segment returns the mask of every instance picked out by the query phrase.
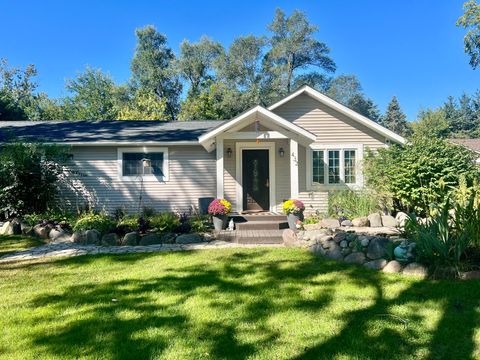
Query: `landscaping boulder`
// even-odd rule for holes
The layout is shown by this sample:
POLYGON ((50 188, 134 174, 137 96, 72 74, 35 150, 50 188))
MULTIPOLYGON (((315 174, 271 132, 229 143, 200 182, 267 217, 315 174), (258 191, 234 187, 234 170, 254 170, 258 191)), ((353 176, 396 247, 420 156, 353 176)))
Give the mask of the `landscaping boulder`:
POLYGON ((338 219, 330 218, 326 218, 328 219, 322 219, 320 222, 321 227, 324 228, 336 228, 340 227, 340 223, 339 223, 338 219))
POLYGON ((126 234, 125 235, 121 242, 122 245, 135 246, 139 243, 138 242, 139 236, 137 232, 130 232, 126 234))
POLYGON ((406 213, 402 212, 398 212, 395 218, 397 222, 399 227, 403 228, 404 227, 406 222, 409 217, 406 213))
POLYGON ((315 223, 317 224, 304 224, 303 227, 305 231, 318 230, 322 229, 322 227, 320 223, 315 223))
POLYGON ((372 239, 371 239, 368 246, 367 251, 367 257, 373 260, 376 259, 383 258, 387 257, 389 249, 390 244, 391 244, 389 239, 382 237, 376 237, 372 239))
POLYGON ((358 235, 358 241, 360 242, 361 246, 366 247, 369 245, 370 239, 369 237, 364 235, 360 235, 359 237, 358 235))
POLYGON ((44 239, 48 239, 49 237, 49 232, 51 231, 51 227, 47 225, 48 226, 43 226, 40 224, 38 224, 33 227, 33 231, 35 234, 37 236, 44 239))
POLYGON ((370 226, 370 225, 369 221, 367 217, 360 217, 352 220, 352 225, 355 227, 366 227, 370 226))
POLYGON ((336 260, 341 260, 343 259, 343 255, 341 250, 340 247, 339 248, 337 244, 337 248, 336 248, 326 251, 325 256, 331 259, 336 260))
POLYGON ((140 239, 139 244, 140 245, 145 246, 143 245, 148 245, 161 244, 161 240, 159 236, 157 234, 151 233, 153 234, 149 234, 145 235, 140 239))
POLYGON ((364 263, 364 266, 370 269, 376 270, 380 270, 384 268, 387 264, 389 262, 385 259, 378 259, 370 261, 364 263))
POLYGON ((428 273, 427 269, 422 265, 418 263, 413 262, 405 266, 404 270, 403 268, 402 274, 407 275, 425 277, 427 277, 428 273))
POLYGON ((94 229, 90 230, 73 232, 75 233, 72 235, 72 240, 74 243, 83 244, 99 245, 100 243, 100 232, 94 229))
POLYGON ((401 263, 395 260, 391 260, 393 261, 389 261, 386 266, 382 269, 383 272, 388 273, 400 273, 402 269, 402 267, 401 263))
POLYGON ((349 245, 347 241, 345 240, 344 240, 339 243, 339 244, 341 248, 347 248, 349 245))
POLYGON ((13 220, 5 222, 1 228, 0 229, 0 235, 20 235, 22 234, 20 221, 16 220, 18 219, 13 219, 13 220))
POLYGON ((175 243, 175 238, 176 240, 177 235, 173 233, 166 233, 161 236, 161 242, 165 244, 171 244, 175 243))
POLYGON ((48 235, 50 240, 54 240, 61 236, 65 234, 65 232, 61 230, 58 230, 54 228, 54 229, 51 230, 48 235))
POLYGON ((380 214, 378 213, 373 213, 369 215, 368 216, 368 220, 370 224, 371 227, 382 227, 382 218, 380 214))
POLYGON ((309 250, 313 255, 317 256, 321 255, 325 255, 326 253, 326 252, 321 245, 317 244, 315 244, 309 247, 309 250))
POLYGON ((343 232, 339 232, 334 235, 333 240, 337 243, 339 243, 347 239, 347 235, 346 233, 342 231, 343 232))
POLYGON ((296 232, 291 229, 285 229, 282 234, 283 242, 284 246, 289 247, 295 246, 298 241, 298 238, 296 232))
POLYGON ((344 220, 341 222, 341 226, 344 227, 349 227, 353 226, 353 225, 352 221, 347 219, 348 220, 344 220))
POLYGON ((344 259, 345 262, 349 263, 362 264, 364 263, 366 259, 364 253, 362 252, 354 252, 349 255, 347 255, 344 259))
POLYGON ((385 227, 397 227, 398 225, 397 221, 396 220, 393 216, 388 215, 385 215, 381 216, 382 225, 385 227))
POLYGON ((196 234, 182 234, 177 237, 175 241, 176 241, 177 244, 186 244, 203 242, 203 238, 200 235, 196 234))
POLYGON ((118 235, 114 233, 110 233, 103 235, 103 236, 101 240, 101 245, 106 246, 114 246, 119 244, 119 240, 120 240, 118 235))
POLYGON ((21 230, 21 234, 24 235, 29 236, 33 236, 35 235, 33 229, 33 227, 24 222, 21 222, 20 224, 21 230))

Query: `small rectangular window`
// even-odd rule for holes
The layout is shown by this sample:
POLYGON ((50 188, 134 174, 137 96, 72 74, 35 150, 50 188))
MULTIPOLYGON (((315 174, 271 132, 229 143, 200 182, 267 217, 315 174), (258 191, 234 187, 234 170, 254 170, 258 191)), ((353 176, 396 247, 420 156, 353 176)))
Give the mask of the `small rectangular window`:
POLYGON ((318 151, 319 150, 314 150, 312 153, 312 170, 313 179, 312 179, 314 183, 324 184, 325 182, 325 172, 324 153, 322 150, 318 151))
POLYGON ((344 155, 344 161, 345 179, 345 183, 350 184, 355 184, 356 182, 356 170, 355 166, 356 160, 356 154, 355 150, 345 150, 344 155))
POLYGON ((128 176, 153 175, 162 178, 164 177, 163 164, 164 166, 164 156, 163 152, 141 153, 135 152, 124 152, 122 155, 122 172, 123 176, 128 176))
POLYGON ((328 151, 328 180, 329 184, 339 184, 340 182, 340 151, 338 150, 332 150, 328 151))

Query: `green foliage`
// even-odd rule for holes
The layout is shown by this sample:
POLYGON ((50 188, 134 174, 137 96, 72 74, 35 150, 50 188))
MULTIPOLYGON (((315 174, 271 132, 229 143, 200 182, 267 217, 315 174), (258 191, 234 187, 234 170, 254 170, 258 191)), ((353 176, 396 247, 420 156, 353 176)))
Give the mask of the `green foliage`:
POLYGON ((476 0, 470 0, 464 3, 464 14, 457 20, 456 25, 461 26, 468 30, 464 38, 464 47, 465 53, 470 56, 470 64, 474 70, 479 65, 480 61, 480 4, 478 4, 476 0))
POLYGON ((55 204, 55 196, 58 192, 60 186, 64 180, 65 165, 68 158, 68 148, 54 145, 32 144, 14 142, 3 145, 0 152, 0 211, 8 217, 15 214, 36 213, 43 212, 55 204))
POLYGON ((158 98, 151 90, 143 90, 141 89, 136 91, 131 98, 121 104, 118 114, 118 120, 165 120, 166 100, 158 98))
POLYGON ((116 221, 111 217, 105 214, 101 213, 95 213, 91 212, 87 213, 81 215, 77 220, 73 228, 74 231, 90 230, 93 229, 97 230, 103 234, 111 231, 115 229, 116 225, 116 221))
POLYGON ((180 225, 180 221, 179 217, 175 214, 170 212, 164 212, 152 216, 147 219, 152 229, 162 233, 167 232, 172 232, 180 225))
POLYGON ((138 228, 139 226, 139 216, 134 215, 130 215, 122 218, 117 224, 118 227, 125 227, 129 229, 134 230, 138 228))
POLYGON ((365 190, 353 191, 355 190, 340 190, 336 191, 329 192, 329 215, 334 216, 347 216, 348 218, 352 218, 366 216, 374 212, 377 212, 383 208, 380 197, 375 193, 371 191, 365 190))
POLYGON ((36 213, 26 214, 22 216, 23 219, 28 225, 33 226, 42 222, 47 222, 61 224, 66 224, 70 225, 76 223, 76 217, 74 214, 56 210, 49 209, 42 213, 36 213))
POLYGON ((403 136, 406 136, 410 134, 410 128, 408 123, 406 120, 406 115, 402 111, 398 99, 394 96, 388 105, 387 110, 385 114, 382 118, 382 125, 386 127, 392 131, 403 136))
POLYGON ((419 113, 418 120, 412 124, 413 133, 417 137, 422 137, 426 138, 431 137, 445 137, 449 126, 446 118, 445 113, 442 109, 433 110, 427 109, 428 110, 423 110, 419 113))
POLYGON ((191 217, 190 217, 188 222, 189 222, 191 228, 191 232, 196 233, 203 233, 208 232, 211 228, 211 223, 210 216, 206 215, 195 215, 191 217))
POLYGON ((443 202, 450 191, 458 185, 461 177, 464 176, 469 186, 479 177, 479 171, 475 164, 476 154, 462 147, 441 139, 420 137, 413 137, 412 142, 401 147, 396 145, 383 149, 379 149, 377 154, 368 150, 364 162, 364 172, 367 183, 371 189, 375 189, 378 193, 391 195, 394 199, 398 208, 421 212, 428 208, 430 204, 435 203, 439 204, 443 202))

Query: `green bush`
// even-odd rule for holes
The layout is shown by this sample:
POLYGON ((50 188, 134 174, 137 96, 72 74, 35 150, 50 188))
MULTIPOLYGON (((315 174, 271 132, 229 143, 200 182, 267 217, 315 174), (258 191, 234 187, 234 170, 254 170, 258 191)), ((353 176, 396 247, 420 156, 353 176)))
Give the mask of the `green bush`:
POLYGON ((475 164, 477 154, 463 147, 441 139, 416 137, 409 143, 403 146, 394 145, 388 148, 380 149, 375 153, 368 151, 364 163, 364 172, 367 184, 371 188, 381 194, 390 194, 395 200, 396 207, 401 210, 421 212, 428 208, 430 204, 442 204, 453 188, 458 186, 460 178, 464 177, 469 187, 479 176, 479 170, 475 164))
POLYGON ((170 212, 161 213, 148 217, 148 221, 152 229, 153 229, 159 232, 172 232, 180 225, 180 221, 179 217, 175 214, 170 212))
POLYGON ((194 233, 204 233, 210 230, 211 226, 210 216, 206 215, 195 215, 189 218, 189 223, 191 227, 191 231, 194 233))
POLYGON ((73 228, 74 231, 78 231, 95 229, 102 233, 107 233, 114 230, 116 228, 116 224, 115 220, 111 217, 105 214, 99 213, 101 214, 91 213, 85 213, 79 217, 75 224, 73 228))
POLYGON ((337 191, 333 191, 329 193, 329 216, 345 216, 349 218, 353 218, 362 216, 366 216, 374 212, 382 211, 381 200, 378 195, 371 191, 365 190, 358 191, 350 190, 339 190, 337 191))
POLYGON ((47 211, 40 213, 25 214, 22 218, 28 225, 33 226, 45 221, 49 222, 63 224, 61 223, 68 224, 74 224, 76 221, 76 216, 70 213, 66 213, 61 211, 47 210, 47 211))
POLYGON ((2 145, 0 151, 0 212, 8 217, 14 215, 22 215, 30 213, 42 213, 54 204, 55 198, 59 190, 59 186, 64 180, 65 164, 68 158, 67 148, 54 145, 30 144, 15 142, 2 145))

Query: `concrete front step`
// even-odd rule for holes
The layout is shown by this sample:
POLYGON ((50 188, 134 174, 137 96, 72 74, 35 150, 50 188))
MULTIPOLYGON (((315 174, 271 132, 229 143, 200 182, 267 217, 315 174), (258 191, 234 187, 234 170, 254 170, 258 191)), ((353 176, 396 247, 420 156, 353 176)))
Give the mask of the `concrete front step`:
POLYGON ((285 215, 279 214, 270 214, 266 215, 262 214, 254 214, 256 215, 248 214, 236 214, 231 216, 233 219, 235 223, 253 222, 258 221, 278 221, 287 222, 287 218, 285 215))
POLYGON ((232 231, 224 230, 217 234, 217 239, 219 240, 242 244, 282 244, 283 240, 282 236, 283 230, 236 230, 232 231))
POLYGON ((288 223, 284 221, 249 221, 245 222, 236 222, 235 225, 237 230, 279 230, 288 228, 288 223))

